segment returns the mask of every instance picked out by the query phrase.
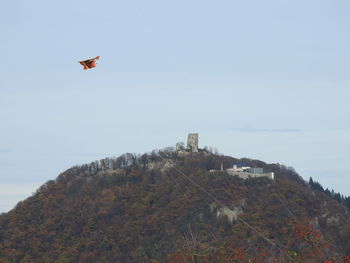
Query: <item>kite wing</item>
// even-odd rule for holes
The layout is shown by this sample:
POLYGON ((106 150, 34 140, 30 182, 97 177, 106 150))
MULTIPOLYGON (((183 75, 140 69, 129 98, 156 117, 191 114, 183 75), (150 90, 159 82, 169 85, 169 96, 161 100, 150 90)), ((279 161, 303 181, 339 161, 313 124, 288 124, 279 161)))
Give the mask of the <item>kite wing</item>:
POLYGON ((84 70, 90 69, 96 67, 97 60, 101 57, 99 56, 97 56, 97 57, 81 61, 78 62, 84 67, 84 70))

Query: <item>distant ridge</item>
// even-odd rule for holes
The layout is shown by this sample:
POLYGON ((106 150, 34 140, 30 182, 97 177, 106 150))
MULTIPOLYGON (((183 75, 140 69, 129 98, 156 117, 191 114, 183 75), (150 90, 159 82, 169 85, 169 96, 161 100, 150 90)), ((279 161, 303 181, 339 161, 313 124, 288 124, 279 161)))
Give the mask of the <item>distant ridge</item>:
POLYGON ((55 179, 41 186, 35 194, 17 205, 15 209, 0 216, 0 262, 107 262, 173 262, 172 254, 184 255, 186 244, 195 238, 198 247, 190 251, 191 259, 198 252, 197 260, 204 260, 206 256, 220 253, 229 247, 233 252, 243 248, 249 248, 246 253, 257 248, 265 248, 271 257, 280 255, 289 258, 297 255, 306 258, 305 249, 308 240, 300 239, 292 233, 296 223, 312 222, 312 226, 321 234, 324 253, 334 257, 350 253, 350 214, 346 206, 320 191, 315 190, 291 168, 278 164, 268 164, 259 160, 239 159, 214 153, 206 149, 198 148, 198 152, 190 151, 183 155, 172 147, 141 155, 127 153, 115 158, 107 158, 87 164, 73 167, 62 173, 55 179), (213 173, 209 170, 220 170, 221 166, 226 169, 235 165, 261 167, 265 172, 274 172, 275 180, 264 178, 249 178, 245 180, 230 174, 224 170, 213 173))

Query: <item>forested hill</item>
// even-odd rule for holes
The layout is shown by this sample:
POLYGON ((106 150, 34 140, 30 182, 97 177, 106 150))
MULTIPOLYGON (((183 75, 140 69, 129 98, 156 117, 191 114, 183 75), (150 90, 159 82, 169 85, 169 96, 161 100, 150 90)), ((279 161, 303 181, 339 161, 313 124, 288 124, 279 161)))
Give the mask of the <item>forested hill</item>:
POLYGON ((350 252, 350 217, 348 208, 322 191, 315 190, 292 169, 278 164, 267 164, 259 160, 241 159, 213 154, 206 151, 179 154, 169 150, 140 155, 125 154, 115 159, 106 159, 86 165, 73 167, 42 186, 34 195, 20 203, 11 212, 0 215, 0 263, 33 263, 37 262, 54 263, 90 263, 166 262, 240 262, 247 262, 249 257, 259 258, 255 262, 271 262, 272 258, 286 259, 290 262, 324 262, 328 259, 340 258, 350 252), (229 175, 225 171, 208 172, 212 169, 220 170, 221 162, 226 169, 234 164, 262 168, 267 172, 275 172, 275 180, 264 178, 252 178, 245 180, 229 175))

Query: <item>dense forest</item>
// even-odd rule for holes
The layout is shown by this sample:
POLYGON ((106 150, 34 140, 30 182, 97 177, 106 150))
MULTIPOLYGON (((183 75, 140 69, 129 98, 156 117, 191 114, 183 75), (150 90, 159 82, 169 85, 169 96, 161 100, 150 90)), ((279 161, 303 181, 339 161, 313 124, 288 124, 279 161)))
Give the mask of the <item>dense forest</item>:
POLYGON ((350 249, 349 199, 321 189, 312 179, 307 183, 290 167, 245 158, 241 159, 215 154, 205 149, 197 153, 187 153, 179 154, 170 148, 141 155, 125 154, 117 158, 110 158, 84 165, 72 167, 38 189, 36 193, 20 203, 8 213, 0 215, 0 263, 30 263, 37 262, 54 263, 167 262, 319 262, 346 262, 350 249), (267 172, 274 172, 276 179, 252 178, 244 180, 219 170, 221 164, 228 169, 232 164, 263 168, 267 172), (216 168, 217 172, 208 172, 216 168))
POLYGON ((311 189, 322 192, 326 194, 333 199, 343 204, 348 207, 349 211, 350 209, 350 196, 345 196, 340 193, 336 193, 333 189, 331 190, 327 189, 329 188, 324 189, 322 185, 318 182, 313 180, 312 177, 310 177, 309 182, 311 189))

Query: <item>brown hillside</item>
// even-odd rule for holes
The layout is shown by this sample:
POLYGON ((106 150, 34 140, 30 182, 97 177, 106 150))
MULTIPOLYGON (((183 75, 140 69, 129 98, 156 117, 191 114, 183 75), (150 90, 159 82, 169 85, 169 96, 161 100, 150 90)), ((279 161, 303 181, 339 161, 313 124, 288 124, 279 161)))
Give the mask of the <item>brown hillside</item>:
MULTIPOLYGON (((292 169, 276 164, 267 164, 258 160, 240 159, 203 152, 180 155, 171 151, 160 151, 140 156, 127 154, 115 159, 106 159, 86 165, 74 167, 59 175, 57 179, 46 183, 34 195, 20 203, 11 212, 0 215, 0 263, 64 262, 92 262, 167 262, 170 254, 184 252, 189 241, 196 243, 191 252, 198 254, 198 260, 205 254, 215 253, 228 246, 232 249, 244 248, 250 251, 263 248, 269 251, 270 258, 285 253, 290 259, 304 253, 311 241, 294 234, 295 224, 312 224, 313 229, 319 232, 324 258, 350 253, 350 218, 348 209, 322 192, 311 190, 307 183, 292 169), (229 175, 225 172, 209 172, 210 169, 219 169, 222 162, 226 169, 234 164, 261 167, 266 171, 275 173, 276 180, 265 178, 253 178, 245 180, 229 175)), ((310 258, 308 262, 317 262, 310 258)))

